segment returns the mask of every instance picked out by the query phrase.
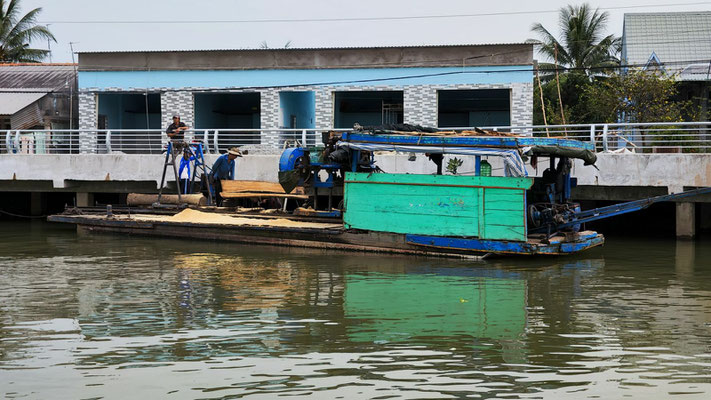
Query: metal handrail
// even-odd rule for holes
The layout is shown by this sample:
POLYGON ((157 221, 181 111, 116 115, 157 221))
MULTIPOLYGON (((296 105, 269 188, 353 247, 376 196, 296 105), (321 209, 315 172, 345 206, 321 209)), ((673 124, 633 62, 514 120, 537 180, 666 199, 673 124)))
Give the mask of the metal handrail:
MULTIPOLYGON (((514 126, 491 126, 481 128, 502 132, 511 131, 527 135, 565 137, 594 143, 598 152, 627 150, 633 152, 648 152, 711 153, 711 122, 660 122, 656 123, 612 123, 514 126)), ((40 154, 45 153, 106 153, 119 152, 139 154, 160 154, 169 140, 162 129, 57 129, 53 130, 5 130, 5 140, 0 142, 0 153, 40 154)), ((314 145, 320 142, 320 133, 324 129, 282 128, 261 129, 239 128, 194 128, 186 130, 186 138, 203 142, 205 151, 220 153, 234 146, 258 145, 267 151, 279 152, 285 141, 298 141, 305 145, 314 145)), ((474 130, 474 127, 441 128, 441 130, 474 130)))

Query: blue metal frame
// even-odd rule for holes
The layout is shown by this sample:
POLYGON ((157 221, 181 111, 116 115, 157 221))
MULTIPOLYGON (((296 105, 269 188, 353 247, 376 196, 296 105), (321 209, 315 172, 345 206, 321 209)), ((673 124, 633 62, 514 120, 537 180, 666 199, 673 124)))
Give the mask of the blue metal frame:
POLYGON ((360 150, 353 150, 351 153, 352 160, 351 161, 351 169, 352 173, 357 171, 357 166, 360 159, 360 150))
POLYGON ((325 181, 321 181, 320 176, 319 178, 318 170, 314 172, 314 179, 313 186, 316 188, 334 188, 334 172, 342 167, 338 164, 328 164, 314 163, 310 165, 317 167, 320 170, 324 170, 328 173, 328 177, 325 181))
MULTIPOLYGON (((671 201, 694 196, 711 193, 711 187, 686 191, 679 193, 659 196, 617 204, 584 211, 576 212, 574 221, 557 225, 551 228, 554 230, 559 230, 575 226, 584 223, 616 216, 645 209, 655 203, 667 201, 671 201)), ((546 232, 550 227, 545 226, 530 230, 531 233, 540 232, 546 232)))
POLYGON ((356 142, 424 146, 462 146, 481 147, 514 148, 524 147, 537 145, 544 146, 556 146, 595 151, 594 144, 573 139, 557 138, 506 136, 427 136, 426 132, 421 135, 376 135, 353 132, 343 132, 341 138, 342 141, 356 142))
MULTIPOLYGON (((190 143, 188 150, 190 154, 189 159, 181 158, 178 174, 178 177, 182 176, 182 172, 187 168, 188 179, 186 179, 182 193, 187 194, 192 193, 192 184, 195 180, 197 175, 198 167, 205 166, 204 153, 202 142, 190 143), (191 168, 191 163, 192 165, 192 171, 191 168)), ((169 143, 168 151, 172 150, 169 143)))

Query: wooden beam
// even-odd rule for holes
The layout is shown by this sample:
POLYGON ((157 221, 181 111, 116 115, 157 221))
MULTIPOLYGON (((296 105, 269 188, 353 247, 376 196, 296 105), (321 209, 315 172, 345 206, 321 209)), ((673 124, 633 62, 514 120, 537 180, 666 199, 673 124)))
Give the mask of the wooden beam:
POLYGON ((309 198, 309 196, 296 194, 274 193, 246 192, 234 193, 232 192, 221 192, 220 195, 224 198, 228 198, 232 199, 237 198, 268 197, 279 198, 298 199, 305 200, 309 198))
MULTIPOLYGON (((221 183, 223 192, 228 193, 240 193, 245 192, 254 193, 258 192, 271 193, 276 193, 285 194, 284 190, 280 184, 275 182, 241 180, 240 180, 222 180, 221 183)), ((293 193, 296 194, 304 194, 304 190, 303 187, 296 187, 293 193)))

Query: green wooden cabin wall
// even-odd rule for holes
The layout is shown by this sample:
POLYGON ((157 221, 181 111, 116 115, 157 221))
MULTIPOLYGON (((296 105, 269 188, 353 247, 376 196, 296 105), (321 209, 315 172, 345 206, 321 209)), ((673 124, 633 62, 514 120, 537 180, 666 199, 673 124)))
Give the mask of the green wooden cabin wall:
POLYGON ((450 175, 372 174, 347 172, 346 176, 344 221, 346 228, 352 228, 376 231, 444 236, 458 236, 521 241, 526 241, 525 191, 532 186, 533 178, 456 176, 450 175))

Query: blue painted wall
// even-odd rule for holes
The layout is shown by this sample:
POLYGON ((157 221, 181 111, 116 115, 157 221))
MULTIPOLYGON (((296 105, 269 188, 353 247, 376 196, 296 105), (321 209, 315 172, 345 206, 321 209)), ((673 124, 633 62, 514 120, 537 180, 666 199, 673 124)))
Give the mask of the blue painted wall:
POLYGON ((295 115, 297 124, 294 128, 309 129, 315 128, 315 93, 312 91, 296 92, 280 92, 280 107, 282 116, 282 120, 280 121, 281 127, 289 128, 291 115, 295 115))
POLYGON ((275 87, 293 85, 332 85, 336 86, 351 85, 397 85, 448 84, 489 84, 528 83, 533 81, 532 66, 513 66, 449 67, 425 68, 332 69, 308 70, 212 70, 202 71, 190 70, 166 71, 79 71, 79 89, 94 88, 100 89, 115 88, 125 89, 166 87, 171 88, 194 87, 215 87, 219 88, 238 87, 275 87))

